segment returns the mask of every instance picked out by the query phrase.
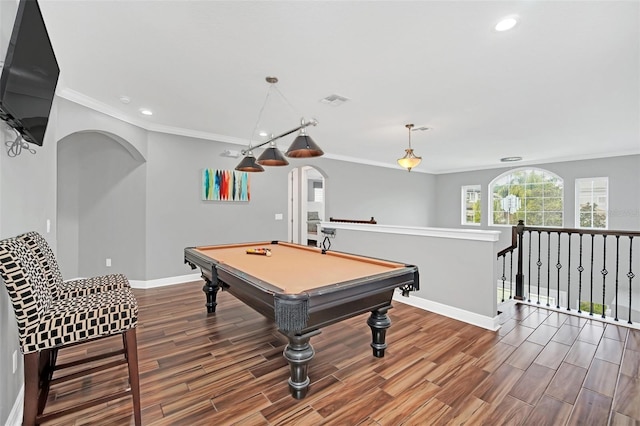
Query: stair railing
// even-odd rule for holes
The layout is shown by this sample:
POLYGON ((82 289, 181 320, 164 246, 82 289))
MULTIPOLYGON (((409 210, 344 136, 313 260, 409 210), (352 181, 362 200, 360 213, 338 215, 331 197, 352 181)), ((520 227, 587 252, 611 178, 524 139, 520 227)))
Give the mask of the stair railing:
POLYGON ((496 253, 501 269, 502 301, 513 299, 568 310, 576 310, 580 315, 584 312, 591 316, 610 317, 615 321, 626 318, 628 325, 640 320, 640 288, 634 289, 636 271, 640 270, 640 247, 637 247, 640 232, 576 228, 529 227, 519 220, 518 225, 512 227, 512 241, 510 246, 496 253), (513 265, 513 256, 517 256, 515 271, 513 265))

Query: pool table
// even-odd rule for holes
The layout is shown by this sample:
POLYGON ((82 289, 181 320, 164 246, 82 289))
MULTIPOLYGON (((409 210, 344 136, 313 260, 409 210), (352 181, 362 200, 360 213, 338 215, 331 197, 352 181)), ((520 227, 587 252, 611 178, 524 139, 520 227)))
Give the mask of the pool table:
POLYGON ((384 357, 386 329, 391 325, 387 312, 391 307, 391 301, 395 289, 399 288, 405 296, 419 287, 417 266, 277 241, 271 241, 184 248, 184 261, 194 269, 200 267, 205 284, 203 290, 206 295, 208 313, 214 313, 216 309, 216 295, 219 288, 229 292, 252 308, 275 322, 277 329, 290 340, 283 353, 290 366, 289 388, 294 399, 305 398, 309 387, 308 364, 315 355, 309 338, 320 333, 321 328, 366 312, 372 312, 366 323, 371 327, 373 356, 384 357), (262 249, 268 255, 250 254, 253 249, 262 249))

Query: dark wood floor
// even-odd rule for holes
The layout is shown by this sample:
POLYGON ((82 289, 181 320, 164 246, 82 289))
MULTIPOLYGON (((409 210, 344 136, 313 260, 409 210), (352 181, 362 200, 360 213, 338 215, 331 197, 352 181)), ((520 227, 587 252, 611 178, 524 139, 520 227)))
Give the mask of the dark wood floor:
MULTIPOLYGON (((281 354, 286 340, 278 334, 271 323, 227 293, 219 294, 218 314, 207 316, 200 282, 146 290, 135 290, 140 306, 138 337, 141 377, 143 420, 144 425, 272 425, 291 424, 314 425, 397 425, 454 424, 487 425, 640 424, 640 332, 520 304, 505 314, 501 330, 493 332, 399 303, 389 313, 393 323, 387 334, 388 349, 384 359, 373 358, 369 345, 370 337, 366 314, 324 329, 320 335, 311 339, 317 353, 310 365, 311 390, 301 402, 290 397, 287 388, 288 368, 281 354)), ((49 410, 126 385, 125 368, 62 384, 52 392, 49 410)), ((131 399, 122 399, 47 424, 72 425, 132 425, 131 399)), ((92 353, 117 347, 118 340, 106 339, 83 347, 92 353)), ((75 359, 79 349, 60 353, 61 360, 75 359)))

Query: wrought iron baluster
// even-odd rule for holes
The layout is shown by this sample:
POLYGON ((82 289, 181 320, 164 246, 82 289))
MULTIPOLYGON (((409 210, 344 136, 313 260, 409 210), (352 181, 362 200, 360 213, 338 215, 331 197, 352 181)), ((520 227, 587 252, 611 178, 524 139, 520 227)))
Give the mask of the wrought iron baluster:
POLYGON ((561 232, 557 232, 558 236, 557 251, 557 262, 556 266, 557 270, 557 287, 556 308, 559 309, 560 307, 559 301, 560 297, 560 271, 562 267, 562 264, 560 263, 561 239, 561 232))
POLYGON ((571 296, 570 298, 571 281, 570 275, 571 267, 571 240, 572 234, 570 231, 568 234, 568 255, 567 276, 567 310, 569 311, 571 310, 570 305, 571 296))
POLYGON ((595 234, 591 234, 591 243, 590 266, 590 310, 589 315, 593 317, 593 286, 594 254, 594 242, 595 234))
POLYGON ((547 301, 546 306, 548 307, 550 306, 549 302, 550 292, 550 238, 551 232, 547 230, 547 284, 547 301))
POLYGON ((505 269, 506 255, 503 255, 502 258, 502 278, 501 276, 502 284, 502 295, 501 302, 503 302, 505 301, 504 297, 505 283, 506 278, 505 273, 505 269))
POLYGON ((582 313, 580 301, 581 301, 582 281, 582 273, 584 269, 582 265, 583 249, 583 235, 581 232, 579 235, 579 265, 577 269, 579 272, 579 278, 578 301, 578 313, 582 313))
POLYGON ((543 231, 538 231, 538 256, 536 264, 537 266, 537 304, 540 304, 540 272, 542 264, 541 260, 541 232, 543 231))
POLYGON ((629 306, 628 313, 628 324, 632 324, 631 318, 632 306, 632 281, 635 276, 632 270, 632 250, 633 236, 629 236, 629 272, 626 274, 629 279, 629 301, 628 308, 629 306))
POLYGON ((530 293, 531 285, 531 275, 532 277, 531 270, 531 247, 532 235, 532 231, 527 231, 529 232, 528 245, 529 249, 528 250, 528 291, 527 298, 528 302, 531 302, 530 296, 531 292, 530 293))
POLYGON ((600 317, 605 318, 605 300, 606 280, 606 276, 608 272, 606 268, 606 239, 607 235, 603 233, 603 269, 601 270, 602 278, 602 313, 600 317))
POLYGON ((509 299, 512 299, 513 297, 513 250, 509 252, 510 256, 510 295, 509 299))
POLYGON ((615 316, 614 320, 617 321, 619 320, 618 315, 619 297, 618 299, 619 281, 619 235, 616 235, 616 247, 615 276, 615 298, 616 302, 615 309, 615 316))

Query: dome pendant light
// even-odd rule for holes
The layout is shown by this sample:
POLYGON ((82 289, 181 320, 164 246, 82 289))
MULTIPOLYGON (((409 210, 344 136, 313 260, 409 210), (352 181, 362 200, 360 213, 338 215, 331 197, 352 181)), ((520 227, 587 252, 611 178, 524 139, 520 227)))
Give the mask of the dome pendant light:
POLYGON ((411 132, 414 125, 412 124, 406 124, 405 126, 409 132, 409 148, 405 150, 405 156, 397 160, 398 164, 402 167, 407 169, 410 172, 412 168, 414 168, 420 164, 422 160, 422 158, 415 155, 411 146, 411 132))

